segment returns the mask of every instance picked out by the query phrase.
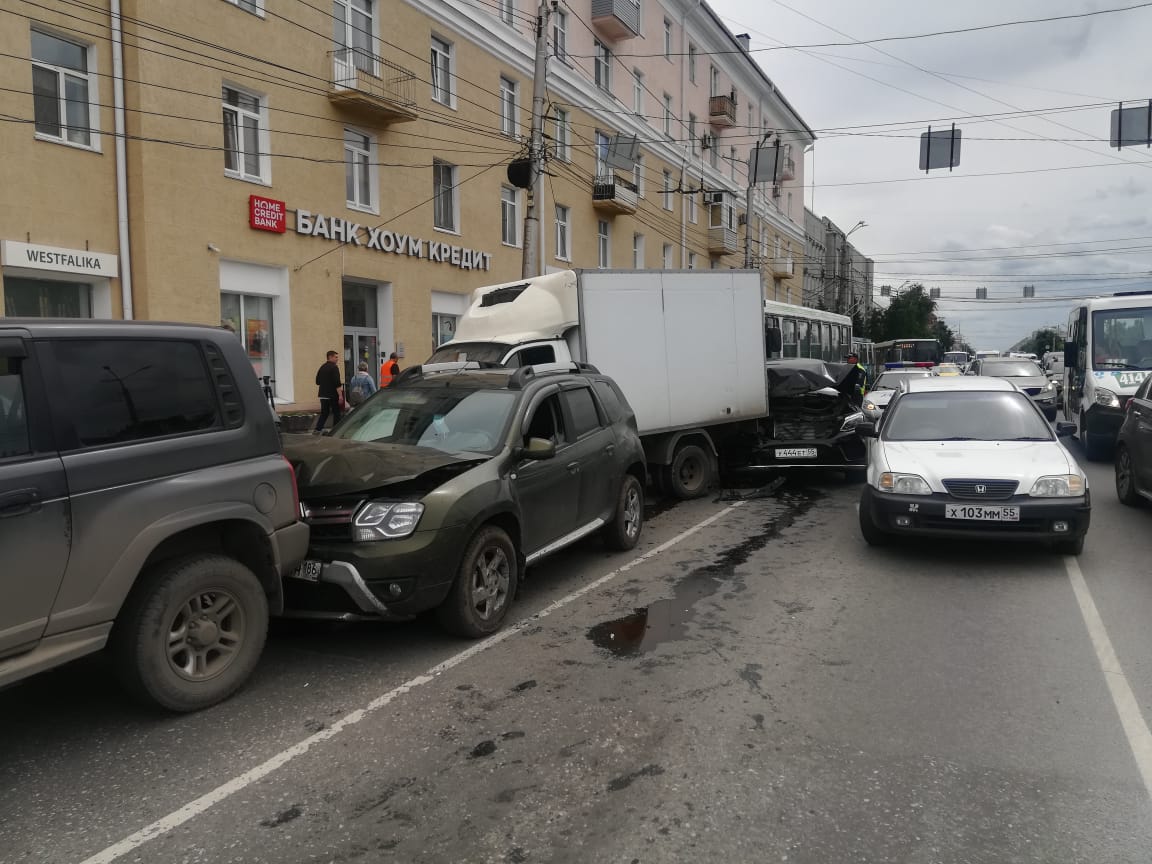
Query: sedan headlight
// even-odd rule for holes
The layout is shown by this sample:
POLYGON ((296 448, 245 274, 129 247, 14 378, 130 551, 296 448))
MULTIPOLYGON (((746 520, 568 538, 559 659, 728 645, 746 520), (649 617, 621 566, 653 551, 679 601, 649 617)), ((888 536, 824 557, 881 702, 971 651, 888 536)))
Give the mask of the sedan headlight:
POLYGON ((873 412, 879 410, 879 406, 874 402, 870 400, 865 400, 863 403, 863 410, 873 412))
POLYGON ((864 421, 865 417, 863 413, 854 413, 845 418, 840 429, 841 432, 847 432, 852 430, 860 423, 864 421))
POLYGON ((1117 394, 1105 389, 1098 389, 1095 398, 1096 403, 1102 406, 1112 408, 1120 408, 1120 403, 1117 394))
POLYGON ((885 472, 879 476, 879 490, 898 494, 921 495, 930 495, 932 491, 927 482, 919 475, 885 472))
POLYGON ((424 504, 412 502, 391 503, 387 502, 368 502, 358 512, 353 522, 353 539, 359 542, 403 538, 413 534, 424 511, 424 504))
POLYGON ((1044 392, 1054 391, 1056 388, 1055 382, 1049 379, 1043 389, 1044 392))
POLYGON ((1068 475, 1053 475, 1040 477, 1036 482, 1028 494, 1033 497, 1078 497, 1084 494, 1085 486, 1084 478, 1080 475, 1070 474, 1068 475))

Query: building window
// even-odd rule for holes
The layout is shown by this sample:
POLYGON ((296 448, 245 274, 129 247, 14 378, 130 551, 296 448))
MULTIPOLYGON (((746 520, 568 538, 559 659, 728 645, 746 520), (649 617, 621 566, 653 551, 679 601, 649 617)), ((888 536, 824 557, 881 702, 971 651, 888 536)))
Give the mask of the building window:
POLYGON ((555 237, 556 249, 555 258, 565 261, 571 261, 571 237, 570 212, 569 207, 557 204, 555 208, 555 218, 556 228, 555 237))
POLYGON ((260 17, 263 17, 263 10, 264 0, 225 0, 237 7, 260 17))
POLYGON ((747 124, 746 128, 749 134, 752 134, 755 127, 754 124, 754 107, 749 103, 747 110, 747 124))
POLYGON ((498 0, 499 17, 505 24, 512 25, 514 22, 514 0, 498 0))
POLYGON ((673 38, 673 26, 670 19, 664 17, 663 26, 664 24, 663 35, 663 46, 664 56, 671 61, 672 57, 673 38))
POLYGON ((87 283, 14 277, 10 275, 3 278, 4 315, 12 318, 29 317, 76 318, 89 318, 93 316, 92 284, 87 283))
POLYGON ((334 38, 337 50, 346 63, 351 63, 355 68, 375 75, 379 74, 374 48, 374 0, 333 0, 334 38))
POLYGON ((672 265, 672 252, 673 248, 671 243, 664 243, 662 247, 662 267, 665 269, 671 269, 672 265))
POLYGON ((692 224, 697 224, 698 220, 698 204, 696 194, 689 194, 685 196, 688 212, 688 221, 692 224))
POLYGON ((555 157, 562 161, 570 161, 570 143, 571 131, 568 111, 557 107, 554 111, 554 139, 555 157))
POLYGON ((266 137, 266 125, 263 121, 265 106, 263 97, 225 86, 222 90, 225 161, 225 172, 228 176, 251 181, 268 182, 270 158, 262 151, 262 142, 266 137))
POLYGON ((434 158, 433 169, 434 225, 438 229, 454 232, 459 232, 457 182, 457 166, 434 158))
POLYGON ((454 59, 453 44, 434 36, 431 41, 431 76, 432 100, 449 107, 454 107, 454 84, 453 75, 454 59))
POLYGON ((709 161, 712 168, 718 169, 719 165, 719 146, 714 137, 712 135, 709 151, 709 161))
POLYGON ((459 316, 450 314, 436 313, 432 313, 432 331, 434 347, 438 347, 450 341, 454 338, 457 324, 459 316))
POLYGON ((730 179, 735 179, 736 177, 737 152, 735 147, 730 147, 729 162, 729 167, 730 179))
POLYGON ((672 137, 672 98, 670 94, 663 94, 662 113, 662 128, 665 136, 672 137))
POLYGON ((714 66, 710 66, 709 85, 709 94, 711 98, 719 95, 719 74, 718 69, 714 66))
POLYGON ((269 376, 275 379, 273 343, 273 299, 268 297, 229 293, 221 293, 221 325, 235 333, 245 347, 245 351, 258 377, 269 376))
POLYGON ((689 81, 694 84, 696 83, 696 70, 697 50, 696 46, 690 43, 688 47, 688 71, 689 81))
POLYGON ((639 69, 633 69, 633 112, 637 115, 643 116, 643 107, 644 77, 639 69))
POLYGON ((605 220, 598 220, 597 227, 598 265, 599 269, 607 269, 610 265, 610 229, 609 222, 605 220))
POLYGON ((344 136, 345 142, 344 146, 346 177, 346 199, 349 206, 374 212, 377 208, 376 195, 376 167, 375 163, 376 143, 373 137, 350 129, 345 129, 344 136))
POLYGON ((689 252, 688 255, 687 269, 696 269, 697 265, 697 255, 693 252, 689 252))
POLYGON ((665 169, 662 173, 663 181, 663 205, 664 209, 669 211, 673 210, 673 194, 672 177, 671 172, 665 169))
POLYGON ((502 186, 501 193, 501 219, 502 241, 505 245, 514 246, 519 246, 520 223, 519 208, 519 190, 512 187, 502 186))
POLYGON ((793 206, 793 193, 788 191, 787 196, 787 214, 791 217, 793 206))
POLYGON ((638 154, 632 171, 633 177, 633 183, 636 188, 637 197, 643 198, 645 193, 645 180, 642 154, 638 154))
POLYGON ((633 269, 643 269, 645 265, 645 238, 643 234, 639 233, 634 233, 633 238, 633 269))
POLYGON ((607 134, 596 130, 595 137, 595 167, 596 177, 606 176, 609 172, 607 160, 610 146, 610 140, 607 134))
POLYGON ((697 135, 697 119, 695 114, 689 113, 688 130, 689 144, 691 155, 696 156, 699 152, 699 143, 697 135))
POLYGON ((562 61, 567 61, 566 45, 567 35, 567 13, 559 10, 555 10, 552 15, 553 55, 562 61))
POLYGON ((597 39, 594 43, 594 75, 595 83, 600 89, 611 92, 611 50, 597 39))
POLYGON ((515 137, 517 133, 518 121, 518 84, 502 75, 500 81, 500 130, 502 134, 511 137, 515 137))
POLYGON ((93 147, 93 118, 98 114, 93 104, 95 92, 93 71, 89 65, 93 58, 88 47, 34 30, 31 30, 34 118, 35 133, 39 136, 86 147, 93 147))

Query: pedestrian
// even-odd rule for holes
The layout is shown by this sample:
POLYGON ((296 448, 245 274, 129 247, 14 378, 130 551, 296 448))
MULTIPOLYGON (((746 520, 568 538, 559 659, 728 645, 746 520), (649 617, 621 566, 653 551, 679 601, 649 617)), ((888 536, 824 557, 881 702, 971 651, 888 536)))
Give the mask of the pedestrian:
POLYGON ((393 351, 389 356, 387 360, 383 360, 384 354, 381 355, 383 361, 380 370, 380 387, 382 388, 387 386, 393 382, 400 372, 397 354, 393 351))
POLYGON ((324 427, 330 414, 333 418, 333 427, 339 422, 342 416, 343 387, 338 362, 339 354, 335 351, 328 351, 326 357, 326 361, 317 371, 315 380, 318 387, 318 394, 320 401, 320 414, 314 431, 318 435, 324 427))
POLYGON ((367 362, 361 362, 355 375, 348 381, 347 390, 347 399, 350 410, 356 408, 369 398, 377 389, 375 382, 368 373, 369 368, 367 362))
POLYGON ((860 364, 858 354, 853 352, 847 355, 847 363, 852 367, 839 386, 840 391, 849 397, 854 405, 861 406, 867 387, 867 372, 864 366, 860 364))

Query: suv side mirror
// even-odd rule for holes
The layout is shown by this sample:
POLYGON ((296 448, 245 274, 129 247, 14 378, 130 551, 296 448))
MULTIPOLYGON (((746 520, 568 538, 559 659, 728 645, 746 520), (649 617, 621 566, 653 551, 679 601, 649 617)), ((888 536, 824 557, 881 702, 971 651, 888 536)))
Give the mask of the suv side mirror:
POLYGON ((1058 437, 1070 437, 1075 435, 1077 430, 1076 423, 1061 421, 1055 424, 1055 430, 1058 437))
POLYGON ((1073 368, 1077 365, 1078 353, 1078 347, 1076 343, 1072 341, 1066 341, 1064 349, 1064 364, 1066 368, 1073 368))
POLYGON ((527 444, 521 452, 523 458, 531 460, 546 460, 554 458, 556 454, 556 446, 554 442, 548 439, 538 438, 533 437, 528 439, 527 444))

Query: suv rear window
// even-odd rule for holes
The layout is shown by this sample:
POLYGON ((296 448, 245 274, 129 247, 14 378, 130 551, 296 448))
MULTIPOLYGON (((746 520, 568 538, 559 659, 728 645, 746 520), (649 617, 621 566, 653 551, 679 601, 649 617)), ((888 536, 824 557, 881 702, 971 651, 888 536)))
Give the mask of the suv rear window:
POLYGON ((63 393, 54 401, 69 417, 80 447, 99 446, 196 432, 221 427, 218 401, 199 346, 191 342, 123 339, 119 340, 62 340, 51 343, 63 393))
POLYGON ((573 436, 577 439, 600 427, 600 419, 591 390, 585 387, 578 388, 564 391, 564 397, 568 404, 574 425, 573 436))
POLYGON ((624 417, 625 412, 612 385, 608 380, 598 379, 595 383, 595 389, 611 423, 617 423, 624 417))

